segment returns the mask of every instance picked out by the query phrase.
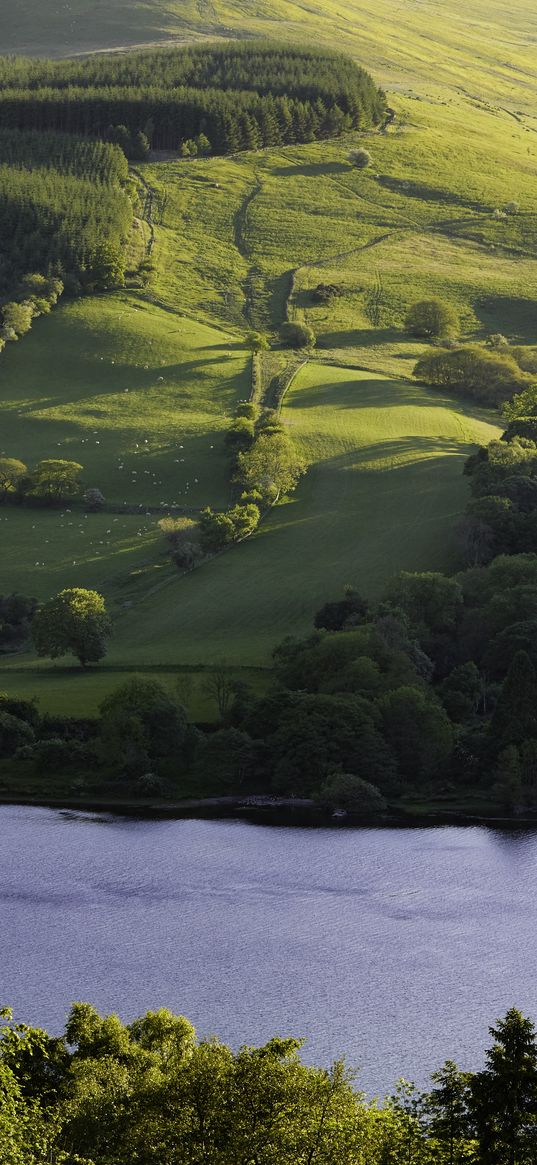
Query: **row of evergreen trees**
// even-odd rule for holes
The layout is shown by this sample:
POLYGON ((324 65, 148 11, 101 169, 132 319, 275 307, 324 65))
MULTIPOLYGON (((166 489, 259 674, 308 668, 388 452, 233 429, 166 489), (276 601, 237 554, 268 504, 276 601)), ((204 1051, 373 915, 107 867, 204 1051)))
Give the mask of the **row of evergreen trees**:
POLYGON ((155 149, 178 149, 183 141, 205 133, 214 153, 227 153, 260 146, 275 146, 336 135, 348 129, 366 127, 372 124, 371 112, 357 100, 348 103, 349 109, 316 97, 315 101, 303 101, 290 97, 261 96, 250 91, 231 91, 186 89, 163 90, 154 86, 150 88, 79 88, 28 90, 6 90, 0 94, 0 127, 67 133, 91 136, 107 136, 111 125, 125 125, 132 134, 142 129, 155 149))
POLYGON ((179 149, 182 143, 204 134, 215 154, 308 141, 379 123, 385 111, 384 97, 368 74, 346 58, 327 53, 256 45, 252 47, 233 45, 217 49, 209 48, 103 57, 87 62, 31 62, 0 57, 0 126, 26 130, 50 131, 108 138, 111 126, 125 126, 131 135, 143 132, 155 149, 179 149))
POLYGON ((249 90, 264 95, 285 95, 308 101, 321 97, 330 104, 339 103, 344 109, 353 98, 376 109, 382 116, 384 101, 369 74, 346 56, 311 47, 291 47, 282 44, 253 41, 240 43, 231 41, 217 45, 96 56, 86 60, 54 61, 0 57, 0 89, 85 88, 146 88, 156 85, 163 90, 184 87, 225 90, 249 90))
POLYGON ((70 134, 43 132, 33 129, 24 132, 8 127, 0 129, 0 165, 23 169, 52 169, 62 174, 66 174, 111 186, 118 186, 128 179, 128 165, 123 151, 110 144, 112 136, 108 135, 110 142, 77 138, 70 134))

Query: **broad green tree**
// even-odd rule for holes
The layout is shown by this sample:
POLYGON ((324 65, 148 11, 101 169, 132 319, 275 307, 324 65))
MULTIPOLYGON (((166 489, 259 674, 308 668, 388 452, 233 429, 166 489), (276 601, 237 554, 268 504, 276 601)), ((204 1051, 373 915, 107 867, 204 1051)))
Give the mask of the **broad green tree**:
POLYGON ((111 632, 111 623, 106 611, 104 598, 96 591, 79 588, 66 588, 46 603, 36 612, 32 625, 32 637, 38 655, 54 658, 70 653, 76 656, 83 667, 89 662, 98 662, 106 653, 106 641, 111 632))
POLYGON ((275 500, 293 490, 306 470, 304 461, 285 432, 267 433, 261 432, 251 449, 238 455, 238 466, 236 478, 246 490, 255 490, 260 492, 265 500, 275 500))
POLYGON ((104 757, 118 767, 135 775, 140 775, 161 763, 164 759, 172 759, 179 765, 183 759, 187 737, 187 717, 184 709, 158 681, 136 676, 119 687, 106 698, 101 705, 100 737, 104 757))
POLYGON ((27 466, 21 461, 17 459, 6 457, 0 457, 0 498, 4 498, 8 494, 15 491, 19 482, 27 475, 28 471, 27 466))
POLYGON ((459 319, 457 314, 450 304, 438 298, 433 298, 416 302, 409 308, 405 321, 405 330, 418 337, 429 338, 447 337, 457 333, 459 326, 459 319))
POLYGON ((32 495, 58 501, 66 500, 78 494, 80 490, 79 476, 83 467, 78 462, 61 459, 47 459, 38 463, 31 475, 30 484, 28 492, 32 495))
POLYGON ((491 734, 497 746, 501 748, 520 743, 529 738, 537 738, 537 674, 534 666, 526 651, 521 650, 514 655, 505 679, 503 683, 491 723, 491 734))

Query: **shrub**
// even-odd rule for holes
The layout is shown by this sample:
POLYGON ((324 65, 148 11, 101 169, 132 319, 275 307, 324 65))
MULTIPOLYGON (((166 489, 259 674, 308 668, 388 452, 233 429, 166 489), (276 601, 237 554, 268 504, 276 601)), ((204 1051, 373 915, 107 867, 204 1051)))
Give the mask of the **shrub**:
POLYGON ((319 283, 312 291, 312 297, 315 302, 323 304, 329 303, 332 299, 343 295, 343 290, 340 285, 319 283))
POLYGON ((368 150, 362 147, 350 151, 348 157, 349 161, 355 168, 364 169, 370 165, 372 161, 372 157, 368 150))
POLYGON ((236 407, 235 414, 235 418, 244 418, 252 420, 255 420, 257 416, 257 407, 251 402, 243 402, 236 407))
POLYGON ((84 491, 83 498, 87 512, 98 512, 102 510, 105 503, 105 497, 99 489, 95 488, 89 488, 84 491))
POLYGON ((529 384, 529 377, 522 372, 512 356, 498 352, 471 346, 457 348, 452 351, 445 350, 427 353, 419 359, 414 368, 414 375, 430 384, 462 391, 484 404, 498 405, 507 400, 529 384))
POLYGON ((459 329, 459 318, 450 304, 438 298, 433 298, 428 300, 417 301, 410 307, 405 320, 405 330, 414 336, 426 338, 435 338, 453 335, 459 329))
POLYGON ((24 335, 30 330, 35 313, 35 308, 33 302, 26 301, 21 303, 11 302, 4 305, 2 309, 3 320, 2 333, 3 338, 7 340, 15 340, 24 335))
POLYGON ((17 749, 32 742, 34 738, 34 732, 30 725, 25 721, 21 720, 7 712, 0 711, 0 758, 10 757, 15 753, 17 749))
POLYGON ((317 798, 321 804, 335 810, 342 810, 370 819, 378 818, 386 811, 386 801, 376 786, 351 773, 333 772, 322 785, 317 798))
POLYGON ((285 322, 280 329, 280 336, 284 346, 297 349, 314 346, 315 342, 315 335, 312 329, 308 325, 295 322, 285 322))
POLYGON ((227 449, 234 454, 245 451, 253 445, 254 437, 254 423, 252 419, 244 416, 235 418, 232 426, 227 432, 225 436, 225 444, 227 449))

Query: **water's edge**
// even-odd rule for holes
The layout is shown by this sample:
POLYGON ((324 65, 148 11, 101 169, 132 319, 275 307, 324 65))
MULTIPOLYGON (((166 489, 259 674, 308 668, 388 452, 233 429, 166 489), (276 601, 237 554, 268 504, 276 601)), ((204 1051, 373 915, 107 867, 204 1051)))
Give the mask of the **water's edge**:
POLYGON ((349 813, 334 813, 319 806, 312 799, 228 796, 170 801, 150 800, 122 800, 87 798, 35 798, 6 793, 0 795, 0 805, 23 806, 108 814, 129 818, 173 820, 203 819, 216 820, 241 819, 259 824, 295 827, 340 828, 436 828, 447 825, 518 829, 537 829, 537 815, 513 815, 497 816, 465 814, 455 810, 414 812, 410 809, 390 809, 383 817, 372 820, 349 813))

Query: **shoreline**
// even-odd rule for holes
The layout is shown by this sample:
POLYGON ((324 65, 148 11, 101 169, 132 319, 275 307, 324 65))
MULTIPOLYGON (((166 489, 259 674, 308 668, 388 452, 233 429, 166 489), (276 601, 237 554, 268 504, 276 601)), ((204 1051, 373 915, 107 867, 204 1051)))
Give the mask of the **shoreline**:
POLYGON ((292 798, 275 798, 268 796, 226 796, 168 801, 153 799, 76 798, 72 797, 37 798, 5 792, 0 794, 0 805, 42 808, 79 812, 108 814, 141 819, 186 820, 196 818, 214 820, 243 819, 255 824, 318 828, 436 828, 442 826, 481 826, 504 829, 537 829, 537 814, 532 816, 517 815, 491 816, 435 808, 421 813, 393 805, 382 818, 368 819, 349 813, 342 815, 323 808, 310 799, 292 798))

